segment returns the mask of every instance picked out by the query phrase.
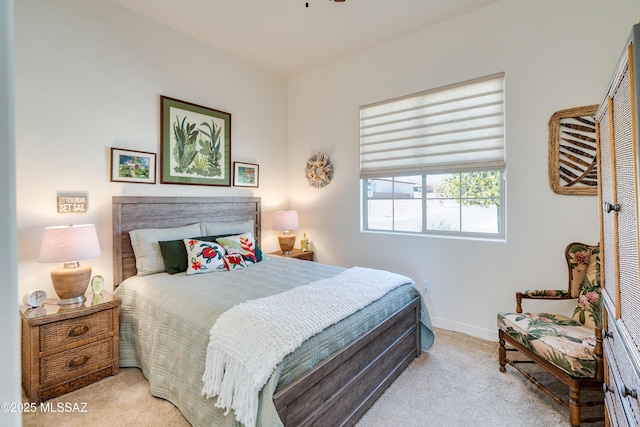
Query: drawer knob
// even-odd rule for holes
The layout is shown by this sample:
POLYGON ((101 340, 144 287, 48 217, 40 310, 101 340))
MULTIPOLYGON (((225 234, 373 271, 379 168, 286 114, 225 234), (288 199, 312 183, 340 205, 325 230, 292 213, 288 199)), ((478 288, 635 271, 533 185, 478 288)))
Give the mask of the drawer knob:
POLYGON ((70 368, 76 368, 81 366, 85 364, 89 361, 90 357, 91 356, 85 355, 81 356, 75 357, 71 359, 70 359, 67 365, 70 368))
POLYGON ((619 204, 612 204, 609 202, 604 202, 603 205, 604 210, 606 213, 610 213, 612 211, 619 212, 620 210, 621 209, 619 204))
POLYGON ((77 337, 82 335, 88 332, 90 328, 86 325, 78 325, 70 330, 68 334, 69 337, 77 337))
POLYGON ((622 396, 625 397, 631 397, 637 400, 638 399, 638 395, 636 390, 632 389, 630 389, 627 387, 625 385, 622 391, 622 396))

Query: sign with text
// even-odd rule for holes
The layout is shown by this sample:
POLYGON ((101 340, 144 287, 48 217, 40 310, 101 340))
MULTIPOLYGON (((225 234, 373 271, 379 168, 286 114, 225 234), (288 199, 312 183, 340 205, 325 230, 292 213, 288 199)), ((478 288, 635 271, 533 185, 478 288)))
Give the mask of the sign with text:
POLYGON ((57 213, 83 213, 87 212, 88 206, 88 195, 80 193, 81 194, 67 194, 57 193, 57 213))

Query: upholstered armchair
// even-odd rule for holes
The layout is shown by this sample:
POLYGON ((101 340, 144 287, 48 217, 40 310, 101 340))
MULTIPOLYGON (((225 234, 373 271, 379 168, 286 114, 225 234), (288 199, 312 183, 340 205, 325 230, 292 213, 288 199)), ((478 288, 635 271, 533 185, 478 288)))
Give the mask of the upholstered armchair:
POLYGON ((603 405, 603 399, 586 402, 581 402, 581 391, 601 389, 603 383, 601 289, 599 247, 578 243, 571 243, 566 247, 565 254, 569 270, 569 285, 567 290, 532 290, 516 293, 516 312, 498 312, 499 342, 499 370, 506 373, 506 364, 510 365, 569 411, 571 426, 578 426, 583 422, 603 421, 604 415, 581 420, 581 409, 586 406, 603 405), (539 299, 551 301, 576 299, 577 303, 572 317, 557 314, 543 313, 523 313, 522 302, 528 299, 539 299), (521 367, 520 363, 535 363, 556 377, 569 387, 569 400, 563 399, 521 367), (507 352, 517 352, 527 357, 507 358, 507 352))

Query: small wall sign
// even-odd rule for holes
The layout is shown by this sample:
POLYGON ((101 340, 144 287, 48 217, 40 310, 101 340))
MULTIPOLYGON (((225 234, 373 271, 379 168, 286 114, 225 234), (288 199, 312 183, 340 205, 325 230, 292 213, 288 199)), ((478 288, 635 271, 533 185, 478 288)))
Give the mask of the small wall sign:
POLYGON ((79 193, 69 194, 57 193, 57 213, 86 213, 88 208, 88 197, 87 193, 79 193))

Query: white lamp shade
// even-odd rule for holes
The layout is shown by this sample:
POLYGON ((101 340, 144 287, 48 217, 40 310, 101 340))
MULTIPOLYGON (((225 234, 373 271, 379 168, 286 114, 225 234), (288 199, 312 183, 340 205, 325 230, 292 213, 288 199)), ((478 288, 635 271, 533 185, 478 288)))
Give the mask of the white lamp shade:
POLYGON ((299 222, 298 215, 297 211, 276 211, 274 217, 274 229, 279 230, 290 231, 299 229, 299 222))
POLYGON ((87 224, 85 225, 74 225, 51 227, 45 228, 39 255, 38 261, 43 263, 70 262, 96 257, 102 255, 96 230, 94 224, 87 224))

